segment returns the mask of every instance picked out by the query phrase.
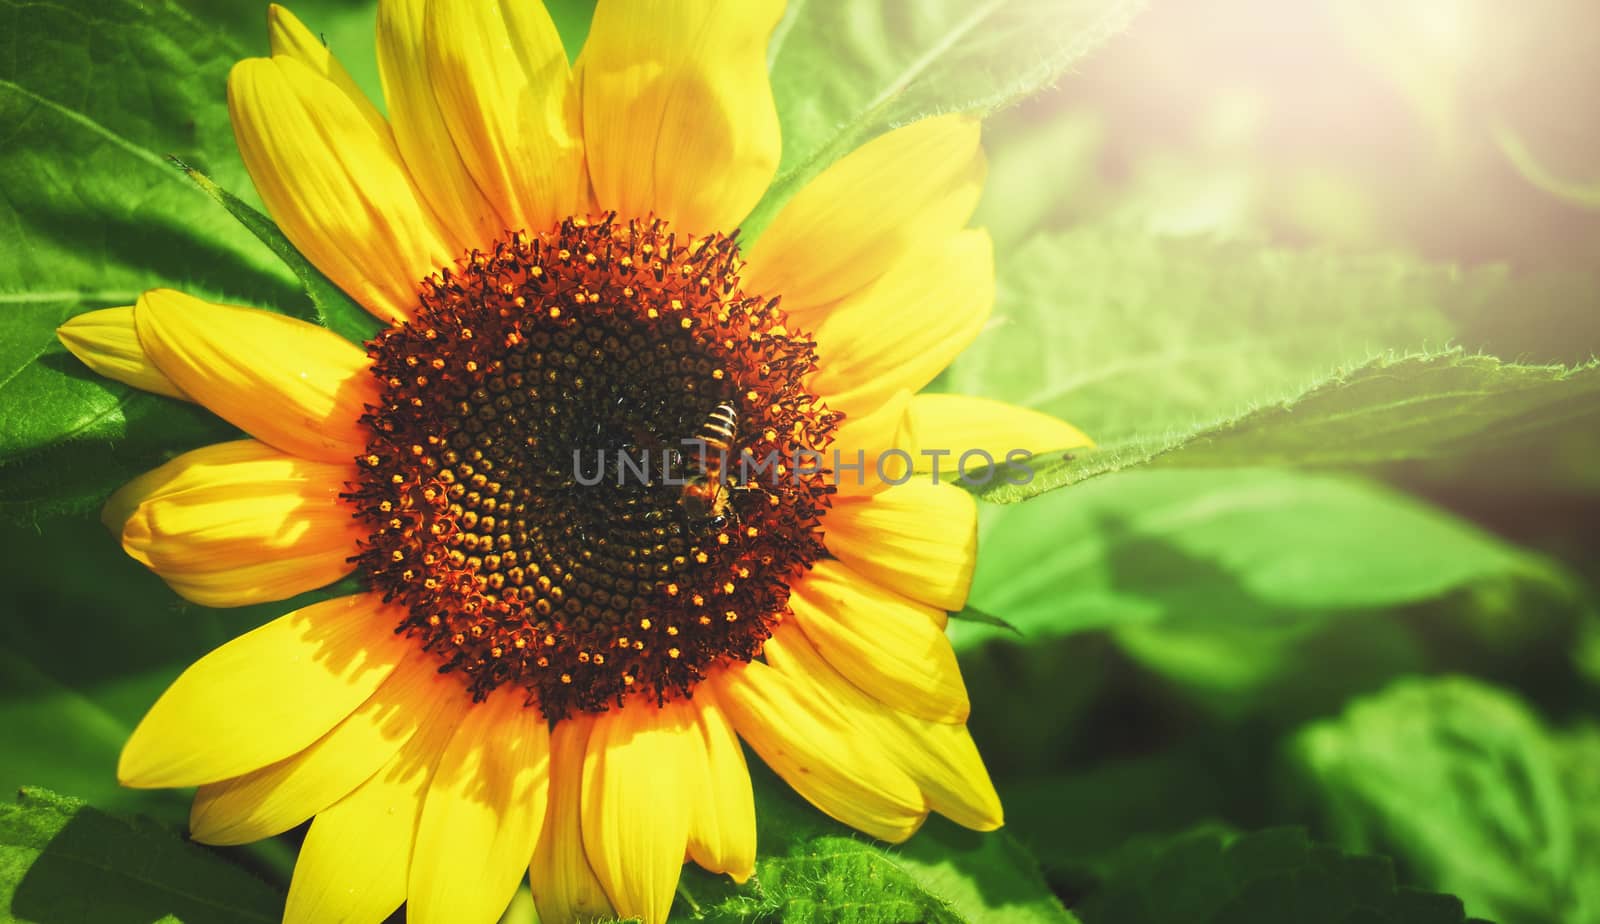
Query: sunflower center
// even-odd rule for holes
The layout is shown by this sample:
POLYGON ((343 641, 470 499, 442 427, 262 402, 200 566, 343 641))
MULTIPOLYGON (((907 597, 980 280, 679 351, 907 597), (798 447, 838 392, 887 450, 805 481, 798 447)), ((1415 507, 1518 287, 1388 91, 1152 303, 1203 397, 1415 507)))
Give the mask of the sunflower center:
POLYGON ((828 444, 837 418, 800 384, 817 363, 812 343, 787 331, 777 301, 746 295, 739 286, 740 251, 731 237, 678 237, 661 222, 569 219, 539 236, 516 233, 426 280, 414 320, 384 331, 368 346, 383 398, 364 418, 372 437, 352 494, 372 531, 358 558, 364 578, 407 611, 399 628, 441 659, 441 671, 460 671, 480 698, 503 684, 519 685, 552 720, 576 710, 602 711, 637 694, 660 699, 687 693, 718 659, 752 659, 788 607, 788 583, 822 554, 819 526, 832 489, 807 461, 828 444))

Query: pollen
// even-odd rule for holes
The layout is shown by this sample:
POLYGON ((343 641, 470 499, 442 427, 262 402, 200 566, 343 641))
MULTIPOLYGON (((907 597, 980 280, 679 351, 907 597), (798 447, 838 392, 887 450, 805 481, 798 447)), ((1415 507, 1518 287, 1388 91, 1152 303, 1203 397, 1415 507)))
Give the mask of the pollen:
POLYGON ((349 494, 370 533, 355 558, 359 576, 402 613, 396 628, 465 682, 479 700, 501 686, 519 687, 553 721, 577 711, 600 712, 641 696, 658 702, 688 694, 719 663, 753 659, 789 608, 789 585, 823 554, 820 529, 833 492, 820 473, 739 483, 736 473, 696 471, 679 450, 724 403, 738 415, 732 451, 785 458, 826 448, 840 419, 803 386, 819 362, 810 334, 794 329, 772 293, 746 294, 738 282, 743 263, 734 237, 680 235, 663 222, 602 218, 567 220, 544 233, 515 233, 424 280, 414 319, 381 332, 368 346, 381 399, 362 417, 370 438, 349 494), (685 474, 725 480, 716 511, 686 488, 685 474), (706 599, 715 597, 720 620, 704 614, 706 599))

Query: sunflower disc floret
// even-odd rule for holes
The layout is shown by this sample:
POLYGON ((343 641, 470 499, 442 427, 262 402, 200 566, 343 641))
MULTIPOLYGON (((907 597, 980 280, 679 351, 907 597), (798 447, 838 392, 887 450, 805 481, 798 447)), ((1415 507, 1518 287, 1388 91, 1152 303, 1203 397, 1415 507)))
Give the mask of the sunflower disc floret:
POLYGON ((504 684, 520 685, 549 717, 604 710, 636 694, 660 700, 689 692, 718 659, 751 660, 787 608, 789 583, 824 552, 818 529, 832 490, 822 474, 793 462, 827 446, 838 418, 799 385, 817 364, 813 343, 788 331, 778 302, 741 291, 739 247, 730 236, 677 236, 660 220, 620 222, 609 216, 598 220, 570 219, 542 234, 511 233, 487 252, 475 251, 424 282, 420 308, 410 321, 388 328, 368 345, 382 400, 363 417, 372 437, 350 496, 372 530, 357 559, 365 578, 408 613, 398 628, 440 658, 442 671, 461 671, 478 697, 504 684), (696 475, 697 456, 683 447, 719 404, 735 409, 740 425, 727 467, 728 516, 709 519, 684 501, 683 479, 696 475), (754 478, 737 464, 744 458, 777 461, 754 478))

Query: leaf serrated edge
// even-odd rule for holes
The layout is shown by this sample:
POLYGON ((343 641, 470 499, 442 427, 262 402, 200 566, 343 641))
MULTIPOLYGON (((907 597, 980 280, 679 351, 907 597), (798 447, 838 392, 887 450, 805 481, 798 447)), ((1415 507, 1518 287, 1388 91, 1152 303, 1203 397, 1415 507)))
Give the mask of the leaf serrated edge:
MULTIPOLYGON (((775 176, 762 197, 743 224, 746 239, 752 241, 801 187, 874 133, 874 128, 884 132, 900 126, 882 119, 886 110, 925 72, 936 65, 938 58, 956 46, 960 38, 977 30, 1006 5, 1006 0, 989 0, 958 23, 952 35, 916 57, 859 110, 837 125, 833 138, 818 147, 802 161, 775 176)), ((1063 43, 1055 54, 1038 62, 1032 69, 999 91, 975 97, 962 106, 937 109, 921 114, 925 118, 959 111, 990 115, 1050 87, 1090 50, 1126 28, 1145 6, 1148 0, 1120 0, 1108 3, 1093 25, 1076 33, 1074 39, 1063 43)), ((789 13, 779 22, 768 50, 769 73, 773 71, 780 59, 798 13, 789 13)))
MULTIPOLYGON (((1498 369, 1552 373, 1554 383, 1600 368, 1600 358, 1576 365, 1509 363, 1487 353, 1468 353, 1456 348, 1436 352, 1416 351, 1389 351, 1347 369, 1341 369, 1304 386, 1295 394, 1280 400, 1253 402, 1238 412, 1181 432, 1170 428, 1161 438, 1172 438, 1156 449, 1143 449, 1125 444, 1103 445, 1070 461, 1103 461, 1103 465, 1074 478, 1062 464, 1034 473, 1034 481, 1024 486, 1004 482, 968 489, 981 500, 1001 504, 1021 502, 1107 474, 1142 467, 1195 444, 1215 439, 1259 423, 1263 418, 1283 412, 1292 412, 1297 406, 1372 373, 1405 363, 1432 363, 1437 361, 1493 363, 1498 369), (1034 482, 1060 472, 1062 478, 1035 489, 1034 482), (1129 449, 1127 459, 1107 458, 1129 449)), ((1430 453, 1419 452, 1409 458, 1428 458, 1430 453)), ((1386 456, 1385 461, 1394 461, 1402 457, 1386 456)))

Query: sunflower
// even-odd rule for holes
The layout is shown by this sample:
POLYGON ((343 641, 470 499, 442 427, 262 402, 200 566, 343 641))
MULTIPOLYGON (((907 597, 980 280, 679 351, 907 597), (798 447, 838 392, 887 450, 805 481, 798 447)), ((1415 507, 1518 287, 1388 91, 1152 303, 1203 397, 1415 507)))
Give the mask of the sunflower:
POLYGON ((61 340, 93 370, 136 387, 205 406, 249 437, 188 452, 131 482, 109 499, 103 518, 127 551, 188 600, 216 608, 279 601, 354 576, 361 590, 293 611, 218 648, 185 671, 151 708, 126 745, 117 772, 128 787, 197 787, 190 831, 202 843, 237 845, 310 823, 290 887, 285 919, 379 921, 405 902, 411 921, 494 921, 526 874, 544 922, 617 915, 664 921, 685 859, 742 882, 754 873, 758 830, 743 742, 819 810, 877 839, 905 840, 933 810, 975 830, 999 827, 1002 807, 965 725, 970 705, 943 627, 967 596, 977 548, 972 495, 928 470, 963 453, 1083 445, 1083 435, 1062 422, 988 399, 917 393, 978 333, 993 301, 992 244, 967 227, 985 171, 977 121, 935 117, 888 132, 841 159, 791 199, 746 254, 736 230, 775 176, 781 139, 763 54, 781 2, 601 2, 575 67, 541 4, 382 0, 376 32, 387 118, 297 18, 275 5, 269 15, 272 56, 237 63, 227 93, 239 151, 264 203, 291 243, 386 326, 364 347, 286 316, 153 289, 132 305, 87 313, 60 328, 61 340), (674 448, 709 433, 722 451, 713 463, 674 448))

